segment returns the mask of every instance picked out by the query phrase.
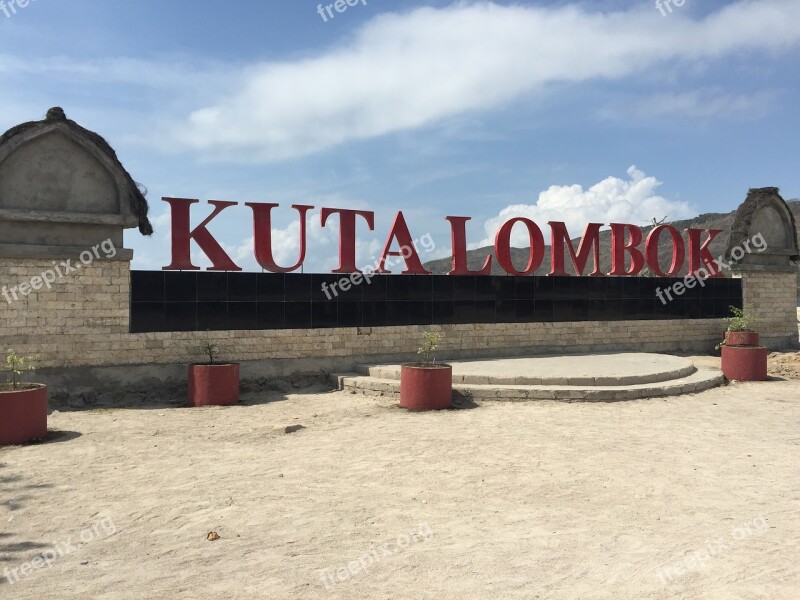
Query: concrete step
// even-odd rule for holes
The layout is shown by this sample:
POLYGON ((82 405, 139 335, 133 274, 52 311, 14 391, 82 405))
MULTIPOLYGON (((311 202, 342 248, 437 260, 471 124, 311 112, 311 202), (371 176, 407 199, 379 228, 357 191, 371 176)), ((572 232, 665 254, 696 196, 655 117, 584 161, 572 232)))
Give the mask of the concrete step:
MULTIPOLYGON (((523 385, 530 386, 622 386, 664 382, 687 377, 697 370, 690 359, 668 355, 641 353, 619 353, 615 354, 596 354, 565 356, 551 356, 508 358, 489 360, 456 361, 452 363, 454 384, 496 385, 505 386, 523 385)), ((383 379, 400 380, 401 364, 386 365, 357 365, 356 374, 383 379)))
MULTIPOLYGON (((554 400, 568 402, 580 402, 603 401, 607 402, 679 395, 700 392, 724 384, 723 374, 717 370, 699 369, 689 374, 666 381, 620 385, 514 385, 453 383, 454 399, 465 399, 477 402, 494 401, 521 401, 554 400)), ((400 379, 353 374, 335 374, 331 376, 339 390, 372 396, 388 397, 399 399, 400 379)))

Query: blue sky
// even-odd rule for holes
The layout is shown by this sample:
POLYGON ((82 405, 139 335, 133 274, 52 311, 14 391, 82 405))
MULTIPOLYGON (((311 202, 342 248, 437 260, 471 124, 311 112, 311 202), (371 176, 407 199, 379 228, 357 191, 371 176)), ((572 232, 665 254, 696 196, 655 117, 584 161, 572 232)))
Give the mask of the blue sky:
MULTIPOLYGON (((689 1, 662 14, 652 1, 609 0, 590 2, 476 2, 367 0, 324 22, 312 0, 209 2, 202 0, 147 1, 33 0, 28 6, 0 14, 0 129, 42 117, 49 106, 61 105, 70 117, 107 138, 135 179, 147 187, 156 234, 147 240, 134 231, 126 232, 126 246, 135 249, 134 268, 157 269, 169 263, 169 219, 162 196, 280 203, 275 222, 276 257, 287 265, 295 263, 297 225, 290 204, 368 209, 376 212, 376 232, 359 229, 359 261, 366 266, 381 249, 396 211, 403 209, 415 238, 430 232, 438 246, 422 260, 450 254, 446 215, 472 216, 468 237, 473 246, 488 242, 501 222, 513 216, 566 221, 576 236, 587 221, 643 223, 653 217, 681 218, 704 212, 733 210, 751 187, 778 185, 787 199, 800 196, 797 142, 800 99, 800 3, 795 0, 689 1)), ((255 271, 249 208, 231 207, 213 223, 212 230, 241 266, 255 271)), ((321 229, 313 213, 306 271, 327 271, 336 264, 337 227, 321 229)), ((193 209, 196 223, 211 212, 204 206, 193 209)))

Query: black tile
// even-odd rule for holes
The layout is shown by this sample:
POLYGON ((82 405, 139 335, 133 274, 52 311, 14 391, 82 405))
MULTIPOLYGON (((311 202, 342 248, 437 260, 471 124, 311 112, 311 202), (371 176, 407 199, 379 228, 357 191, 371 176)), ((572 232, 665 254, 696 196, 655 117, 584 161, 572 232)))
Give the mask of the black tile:
POLYGON ((516 297, 516 278, 511 276, 494 276, 490 277, 476 277, 476 300, 514 300, 516 297))
POLYGON ((386 325, 387 313, 387 303, 384 301, 364 301, 362 305, 363 309, 363 319, 362 317, 363 326, 368 327, 380 327, 386 325))
POLYGON ((408 276, 409 280, 408 296, 411 301, 419 301, 430 302, 433 297, 433 276, 408 276))
POLYGON ((285 325, 285 303, 281 302, 259 302, 257 320, 258 329, 283 329, 285 325))
POLYGON ((514 277, 515 283, 515 299, 521 300, 532 299, 535 297, 536 281, 536 277, 530 276, 526 277, 522 276, 520 277, 514 277))
POLYGON ((192 272, 176 272, 168 271, 164 273, 165 277, 165 300, 168 302, 195 302, 197 298, 196 282, 198 273, 192 272))
MULTIPOLYGON (((336 302, 341 292, 341 285, 344 280, 344 287, 350 287, 350 282, 349 278, 334 274, 315 274, 311 276, 311 300, 314 302, 336 302)), ((298 299, 303 300, 303 297, 298 299)))
POLYGON ((156 332, 165 331, 164 302, 133 302, 131 305, 131 333, 156 332))
POLYGON ((285 297, 286 302, 309 302, 312 298, 312 290, 313 276, 308 274, 289 273, 284 275, 285 297))
MULTIPOLYGON (((506 323, 518 322, 516 309, 517 301, 512 299, 506 300, 500 300, 490 303, 486 301, 478 301, 476 305, 478 310, 478 314, 481 319, 479 322, 485 323, 489 322, 506 323), (482 313, 484 310, 488 312, 487 318, 484 319, 482 313), (489 308, 490 304, 494 304, 493 311, 489 312, 489 308), (481 306, 485 304, 485 309, 481 306), (493 319, 489 320, 490 315, 493 319)), ((533 302, 529 301, 530 305, 533 302)))
POLYGON ((235 302, 258 302, 258 274, 254 273, 234 273, 228 273, 228 301, 235 302))
POLYGON ((369 283, 365 282, 362 292, 363 301, 372 301, 385 302, 387 298, 387 279, 391 276, 385 275, 376 275, 370 278, 369 283))
POLYGON ((572 313, 570 300, 566 299, 564 300, 561 299, 553 301, 553 321, 557 322, 572 321, 572 313))
POLYGON ((532 322, 536 320, 535 315, 535 301, 531 299, 519 299, 515 301, 515 320, 518 322, 532 322))
POLYGON ((231 330, 252 330, 259 329, 258 314, 258 302, 250 301, 252 302, 232 302, 228 304, 228 325, 231 330))
POLYGON ((730 309, 732 300, 727 298, 717 298, 715 301, 715 318, 722 318, 729 317, 733 316, 730 309))
POLYGON ((534 302, 535 304, 534 321, 539 322, 555 322, 555 301, 548 299, 541 299, 537 298, 534 302))
POLYGON ((608 280, 612 278, 602 277, 586 277, 581 279, 587 280, 589 288, 588 293, 588 298, 594 300, 603 300, 607 298, 608 290, 608 280))
POLYGON ((456 300, 453 302, 454 310, 454 322, 456 323, 463 324, 474 323, 476 319, 476 308, 474 300, 456 300))
POLYGON ((338 326, 338 311, 337 307, 338 303, 334 301, 325 301, 321 302, 314 302, 312 305, 312 328, 333 328, 338 326))
POLYGON ((631 300, 640 298, 641 293, 641 281, 648 278, 632 277, 613 277, 611 278, 622 282, 623 290, 623 297, 631 300))
POLYGON ((552 298, 557 301, 568 300, 572 297, 571 284, 571 277, 552 277, 551 280, 553 288, 552 294, 552 298))
POLYGON ((338 302, 359 302, 362 300, 364 287, 368 285, 369 279, 358 273, 348 275, 343 275, 344 281, 336 288, 340 290, 338 297, 338 302))
POLYGON ((476 296, 476 276, 449 276, 453 281, 453 299, 457 301, 470 301, 474 303, 476 296))
POLYGON ((572 320, 577 321, 584 321, 589 320, 589 300, 584 298, 585 299, 572 299, 571 304, 572 320))
POLYGON ((689 319, 697 319, 702 318, 702 312, 701 307, 700 300, 694 299, 687 301, 687 308, 686 317, 689 319))
POLYGON ((433 303, 430 301, 409 301, 409 325, 428 325, 432 324, 433 314, 433 303))
POLYGON ((286 302, 284 306, 284 326, 288 329, 308 329, 312 328, 312 302, 286 302))
POLYGON ((283 302, 285 298, 285 279, 286 275, 281 273, 260 273, 256 274, 257 286, 257 298, 259 302, 283 302))
POLYGON ((450 324, 455 322, 455 306, 453 301, 439 301, 437 300, 433 302, 432 313, 432 322, 435 324, 450 324))
POLYGON ((224 272, 203 272, 197 274, 197 298, 199 302, 226 302, 228 299, 228 273, 224 272))
POLYGON ((226 302, 197 302, 197 331, 219 331, 229 329, 228 318, 228 306, 226 302))
POLYGON ((131 271, 131 302, 163 302, 165 291, 165 272, 161 271, 131 271))
POLYGON ((546 276, 538 276, 534 278, 535 285, 534 298, 537 300, 554 300, 554 278, 546 276))
POLYGON ((389 300, 386 304, 387 313, 386 314, 386 326, 403 326, 409 324, 410 316, 410 307, 408 301, 389 300))
POLYGON ((196 318, 197 302, 167 302, 165 305, 164 315, 165 331, 197 331, 197 320, 196 318))
MULTIPOLYGON (((498 301, 492 300, 479 300, 475 302, 475 314, 474 323, 493 323, 497 322, 497 307, 498 301)), ((510 304, 511 310, 511 319, 514 319, 514 300, 505 301, 510 304)))
POLYGON ((387 292, 386 299, 392 301, 405 300, 409 299, 409 276, 399 275, 396 275, 387 277, 387 292))
MULTIPOLYGON (((687 300, 680 298, 675 298, 672 302, 668 302, 666 306, 666 311, 671 319, 685 319, 687 311, 687 300)), ((661 301, 656 301, 656 309, 661 305, 661 301)))
POLYGON ((625 279, 621 277, 616 277, 609 276, 601 278, 605 280, 606 288, 606 299, 621 299, 626 297, 625 290, 625 279))
POLYGON ((715 318, 716 314, 716 301, 712 296, 707 298, 702 298, 700 301, 700 306, 701 318, 706 319, 715 318))
POLYGON ((338 321, 340 327, 360 327, 362 323, 363 308, 361 302, 340 301, 338 305, 338 321))
POLYGON ((432 287, 433 300, 439 302, 449 301, 453 300, 454 295, 454 280, 456 276, 431 275, 432 287))
MULTIPOLYGON (((593 282, 591 277, 576 276, 570 278, 570 299, 582 299, 587 300, 591 297, 593 282)), ((604 297, 604 289, 602 297, 604 297)))

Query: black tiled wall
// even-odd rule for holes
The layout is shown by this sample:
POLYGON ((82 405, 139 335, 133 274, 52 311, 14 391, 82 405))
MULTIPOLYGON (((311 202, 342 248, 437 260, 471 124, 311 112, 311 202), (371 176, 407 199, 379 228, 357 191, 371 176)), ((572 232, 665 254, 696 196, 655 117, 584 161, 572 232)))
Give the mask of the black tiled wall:
POLYGON ((341 275, 151 271, 133 271, 131 275, 131 332, 257 329, 356 327, 474 323, 553 322, 561 321, 715 318, 729 316, 729 306, 742 307, 741 279, 711 279, 664 304, 656 296, 656 288, 666 289, 683 279, 608 277, 416 276, 392 275, 376 276, 329 300, 323 291, 322 284, 330 286, 341 279, 341 275))

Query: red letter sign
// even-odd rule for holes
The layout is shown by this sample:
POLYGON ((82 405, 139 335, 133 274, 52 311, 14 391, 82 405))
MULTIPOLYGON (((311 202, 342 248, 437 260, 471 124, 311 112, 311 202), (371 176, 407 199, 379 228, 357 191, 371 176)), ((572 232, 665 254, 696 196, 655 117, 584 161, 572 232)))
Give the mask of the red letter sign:
POLYGON ((505 271, 512 275, 522 276, 533 275, 542 262, 544 253, 544 240, 542 232, 534 222, 527 218, 517 217, 505 222, 496 235, 495 250, 498 262, 505 271), (528 264, 524 271, 517 271, 513 264, 510 251, 510 238, 513 227, 517 222, 521 222, 527 227, 530 241, 530 252, 528 264))
POLYGON ((709 246, 715 237, 723 231, 719 230, 708 230, 709 236, 705 242, 701 244, 701 237, 704 230, 696 229, 686 229, 689 241, 689 274, 696 274, 699 269, 703 268, 708 271, 710 277, 722 277, 722 274, 713 256, 708 249, 709 246))
POLYGON ((404 258, 407 268, 401 274, 431 275, 431 273, 425 270, 419 258, 410 233, 402 212, 398 212, 391 231, 389 235, 376 270, 377 273, 390 273, 385 267, 385 263, 388 256, 398 256, 404 258), (395 238, 400 245, 400 251, 389 251, 395 238))
POLYGON ((609 275, 635 275, 639 273, 644 265, 644 257, 642 253, 638 248, 642 240, 642 233, 640 229, 634 225, 624 224, 615 224, 610 224, 612 232, 612 269, 609 275), (631 254, 631 268, 626 271, 626 253, 631 254))
POLYGON ((172 215, 172 263, 162 270, 201 270, 192 264, 190 243, 193 238, 212 263, 208 271, 241 271, 242 269, 235 264, 207 229, 207 225, 223 210, 239 203, 227 201, 207 201, 214 207, 214 211, 199 225, 195 229, 190 231, 190 206, 200 200, 192 199, 166 198, 162 200, 170 204, 172 215))
POLYGON ((549 276, 562 276, 569 275, 564 268, 564 246, 566 245, 577 274, 582 276, 588 259, 589 251, 593 249, 594 269, 590 276, 597 276, 602 275, 600 268, 600 257, 599 234, 602 224, 591 223, 586 226, 576 254, 564 223, 560 222, 548 222, 551 228, 551 244, 552 266, 549 276))
POLYGON ((366 220, 370 230, 374 230, 374 213, 370 211, 363 211, 329 208, 321 208, 321 226, 324 227, 329 216, 336 214, 340 214, 340 229, 339 268, 331 272, 336 273, 356 273, 361 272, 356 265, 356 217, 361 216, 366 220))
POLYGON ((271 272, 278 273, 284 273, 294 271, 302 265, 306 254, 306 214, 315 207, 307 205, 292 205, 299 212, 300 220, 300 241, 299 258, 294 266, 285 268, 277 265, 274 259, 271 235, 271 209, 280 205, 271 203, 244 203, 253 209, 254 217, 254 251, 256 260, 261 267, 271 272))
POLYGON ((472 219, 469 217, 448 217, 445 218, 451 223, 452 255, 452 268, 448 275, 491 275, 492 255, 487 256, 483 267, 477 271, 470 271, 467 264, 467 247, 465 227, 465 223, 472 219))
POLYGON ((662 277, 667 276, 676 276, 682 267, 684 262, 685 254, 685 247, 683 239, 680 233, 677 229, 670 225, 661 225, 654 228, 649 234, 645 243, 647 260, 650 271, 655 275, 662 277), (660 236, 663 231, 668 231, 672 239, 673 250, 671 266, 667 272, 662 271, 659 262, 659 240, 660 236))

